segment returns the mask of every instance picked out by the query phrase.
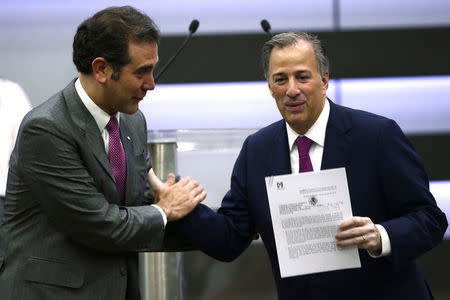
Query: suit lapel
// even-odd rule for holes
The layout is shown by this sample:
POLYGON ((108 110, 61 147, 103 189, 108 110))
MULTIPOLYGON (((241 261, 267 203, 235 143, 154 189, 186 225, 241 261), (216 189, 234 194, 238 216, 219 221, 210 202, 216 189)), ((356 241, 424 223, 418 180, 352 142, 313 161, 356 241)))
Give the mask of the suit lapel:
POLYGON ((64 97, 73 121, 79 127, 81 132, 84 133, 85 143, 91 150, 97 160, 112 180, 115 181, 113 173, 109 163, 109 161, 105 151, 105 146, 97 125, 94 119, 82 102, 77 93, 75 87, 75 78, 64 90, 64 97))
POLYGON ((267 172, 266 176, 280 175, 289 174, 291 173, 290 156, 290 150, 289 148, 287 134, 285 121, 281 120, 277 125, 274 131, 274 137, 271 152, 268 157, 269 157, 267 172))
POLYGON ((323 154, 321 170, 334 168, 345 167, 349 165, 352 156, 351 142, 351 119, 349 114, 341 107, 330 101, 330 113, 326 131, 324 150, 323 154))
POLYGON ((105 146, 97 125, 94 120, 94 124, 88 124, 86 132, 86 139, 87 145, 89 145, 92 150, 94 155, 99 162, 110 177, 111 179, 115 181, 115 178, 108 158, 105 151, 105 146))

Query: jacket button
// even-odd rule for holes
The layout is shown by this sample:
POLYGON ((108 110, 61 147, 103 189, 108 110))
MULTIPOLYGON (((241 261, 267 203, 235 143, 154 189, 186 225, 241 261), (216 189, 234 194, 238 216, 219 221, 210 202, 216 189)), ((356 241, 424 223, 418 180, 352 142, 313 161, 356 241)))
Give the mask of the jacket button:
POLYGON ((123 267, 120 267, 120 273, 122 276, 126 276, 127 274, 127 270, 125 266, 121 266, 123 267))

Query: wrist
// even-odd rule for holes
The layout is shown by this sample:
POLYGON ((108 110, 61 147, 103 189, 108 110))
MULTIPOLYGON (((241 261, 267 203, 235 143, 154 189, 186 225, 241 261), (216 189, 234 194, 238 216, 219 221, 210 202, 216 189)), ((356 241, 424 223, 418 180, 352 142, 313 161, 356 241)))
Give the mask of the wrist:
POLYGON ((154 204, 157 206, 161 209, 164 214, 165 214, 166 218, 169 218, 170 210, 166 207, 165 206, 158 204, 154 204))

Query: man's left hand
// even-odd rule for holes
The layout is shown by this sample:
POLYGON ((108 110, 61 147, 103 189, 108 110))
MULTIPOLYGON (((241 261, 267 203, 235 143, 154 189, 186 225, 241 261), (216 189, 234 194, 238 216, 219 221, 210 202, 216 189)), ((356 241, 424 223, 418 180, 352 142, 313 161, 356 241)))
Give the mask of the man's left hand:
POLYGON ((339 227, 339 232, 335 236, 337 242, 337 246, 342 247, 353 245, 357 245, 361 249, 365 249, 371 252, 377 252, 381 251, 381 237, 379 232, 375 225, 370 218, 366 217, 360 217, 356 216, 347 219, 342 222, 339 227))

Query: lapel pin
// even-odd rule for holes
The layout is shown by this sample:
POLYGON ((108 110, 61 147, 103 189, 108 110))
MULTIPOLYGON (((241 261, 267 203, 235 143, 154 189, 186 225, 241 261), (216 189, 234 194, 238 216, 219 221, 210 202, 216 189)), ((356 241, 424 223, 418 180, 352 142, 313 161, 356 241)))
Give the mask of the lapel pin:
POLYGON ((128 136, 127 135, 127 139, 131 142, 131 138, 128 136))

